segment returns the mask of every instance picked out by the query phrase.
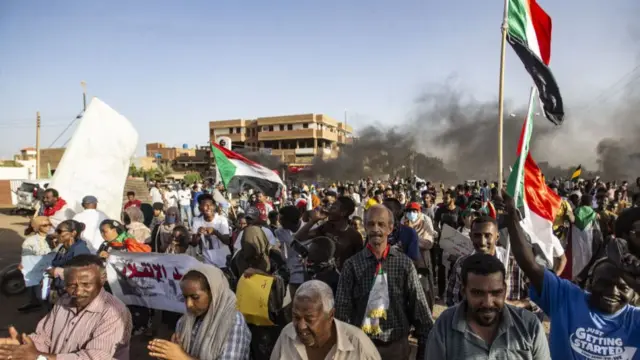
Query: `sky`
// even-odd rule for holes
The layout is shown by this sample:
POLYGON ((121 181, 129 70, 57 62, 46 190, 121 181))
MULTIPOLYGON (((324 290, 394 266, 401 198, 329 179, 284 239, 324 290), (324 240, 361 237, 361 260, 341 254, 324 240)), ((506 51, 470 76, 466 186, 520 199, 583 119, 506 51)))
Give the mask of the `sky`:
MULTIPOLYGON (((35 114, 39 110, 43 121, 41 147, 62 146, 70 137, 73 129, 60 134, 82 109, 82 81, 86 81, 89 97, 98 97, 133 122, 140 135, 138 153, 142 156, 145 143, 162 142, 170 146, 205 144, 209 137, 208 121, 304 113, 324 113, 341 120, 347 110, 348 123, 356 128, 372 123, 394 126, 408 120, 415 109, 415 100, 422 90, 455 79, 456 86, 480 100, 497 99, 501 28, 503 2, 499 0, 419 1, 405 0, 243 1, 148 1, 60 1, 0 1, 0 158, 10 157, 24 147, 35 145, 35 114)), ((554 21, 551 66, 569 110, 598 97, 637 66, 640 32, 633 24, 640 9, 637 0, 538 0, 554 21)), ((531 81, 514 52, 507 46, 505 94, 512 104, 525 104, 531 81)))

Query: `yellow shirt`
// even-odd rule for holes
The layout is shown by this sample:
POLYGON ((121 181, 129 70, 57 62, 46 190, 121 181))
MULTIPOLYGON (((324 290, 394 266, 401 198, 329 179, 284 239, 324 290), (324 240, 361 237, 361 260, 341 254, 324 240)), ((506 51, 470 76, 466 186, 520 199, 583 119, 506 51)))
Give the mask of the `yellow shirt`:
MULTIPOLYGON (((341 321, 334 319, 337 337, 337 342, 324 360, 380 360, 381 358, 375 346, 369 338, 361 329, 341 321)), ((270 360, 279 360, 283 359, 292 360, 308 360, 305 347, 298 338, 294 328, 293 323, 289 323, 282 331, 279 337, 271 355, 270 360)))
POLYGON ((369 199, 365 205, 364 209, 367 210, 371 207, 379 204, 377 200, 373 197, 369 199))

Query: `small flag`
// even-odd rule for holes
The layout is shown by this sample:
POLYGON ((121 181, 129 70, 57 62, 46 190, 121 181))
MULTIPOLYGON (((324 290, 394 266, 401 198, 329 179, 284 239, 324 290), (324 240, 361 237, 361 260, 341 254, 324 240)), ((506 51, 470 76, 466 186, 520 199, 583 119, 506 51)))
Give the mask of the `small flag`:
POLYGON ((577 181, 580 177, 582 172, 581 165, 581 163, 574 171, 571 176, 571 181, 577 181))
POLYGON ((561 124, 564 119, 563 103, 559 88, 549 67, 551 44, 552 23, 551 19, 535 0, 509 0, 508 7, 508 24, 507 39, 531 76, 538 90, 540 100, 542 104, 545 116, 548 120, 557 125, 561 124))
POLYGON ((216 143, 211 144, 212 153, 215 159, 216 168, 220 178, 225 187, 229 192, 238 193, 242 191, 245 187, 249 187, 261 190, 264 194, 273 198, 279 197, 284 186, 282 181, 275 171, 269 169, 255 162, 250 160, 235 152, 225 148, 216 143))

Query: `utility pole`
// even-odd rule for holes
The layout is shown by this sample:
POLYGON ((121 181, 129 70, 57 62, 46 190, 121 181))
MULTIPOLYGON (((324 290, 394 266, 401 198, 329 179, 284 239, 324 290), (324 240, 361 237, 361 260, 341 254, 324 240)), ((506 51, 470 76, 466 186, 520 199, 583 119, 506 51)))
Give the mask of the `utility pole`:
POLYGON ((36 174, 35 175, 37 180, 40 176, 39 172, 40 170, 40 135, 41 121, 40 112, 37 112, 36 133, 36 163, 35 170, 36 174))
POLYGON ((86 83, 85 81, 81 81, 81 83, 80 83, 83 89, 83 111, 86 111, 87 104, 86 101, 86 83))

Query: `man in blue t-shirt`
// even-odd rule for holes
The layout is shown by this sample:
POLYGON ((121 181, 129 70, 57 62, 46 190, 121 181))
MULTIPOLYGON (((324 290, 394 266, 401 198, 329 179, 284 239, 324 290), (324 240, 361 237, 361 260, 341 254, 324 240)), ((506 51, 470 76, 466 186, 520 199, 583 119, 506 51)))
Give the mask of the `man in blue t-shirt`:
POLYGON ((627 360, 640 359, 640 309, 628 304, 636 292, 640 292, 640 281, 622 270, 611 261, 605 261, 597 265, 593 272, 593 279, 588 293, 576 285, 560 278, 536 262, 531 245, 526 242, 523 230, 519 224, 520 217, 512 200, 503 194, 504 200, 499 199, 500 206, 506 211, 504 220, 508 229, 513 254, 518 264, 530 280, 530 292, 531 300, 538 304, 550 318, 551 322, 550 344, 551 358, 565 360, 599 359, 604 360, 627 360))

